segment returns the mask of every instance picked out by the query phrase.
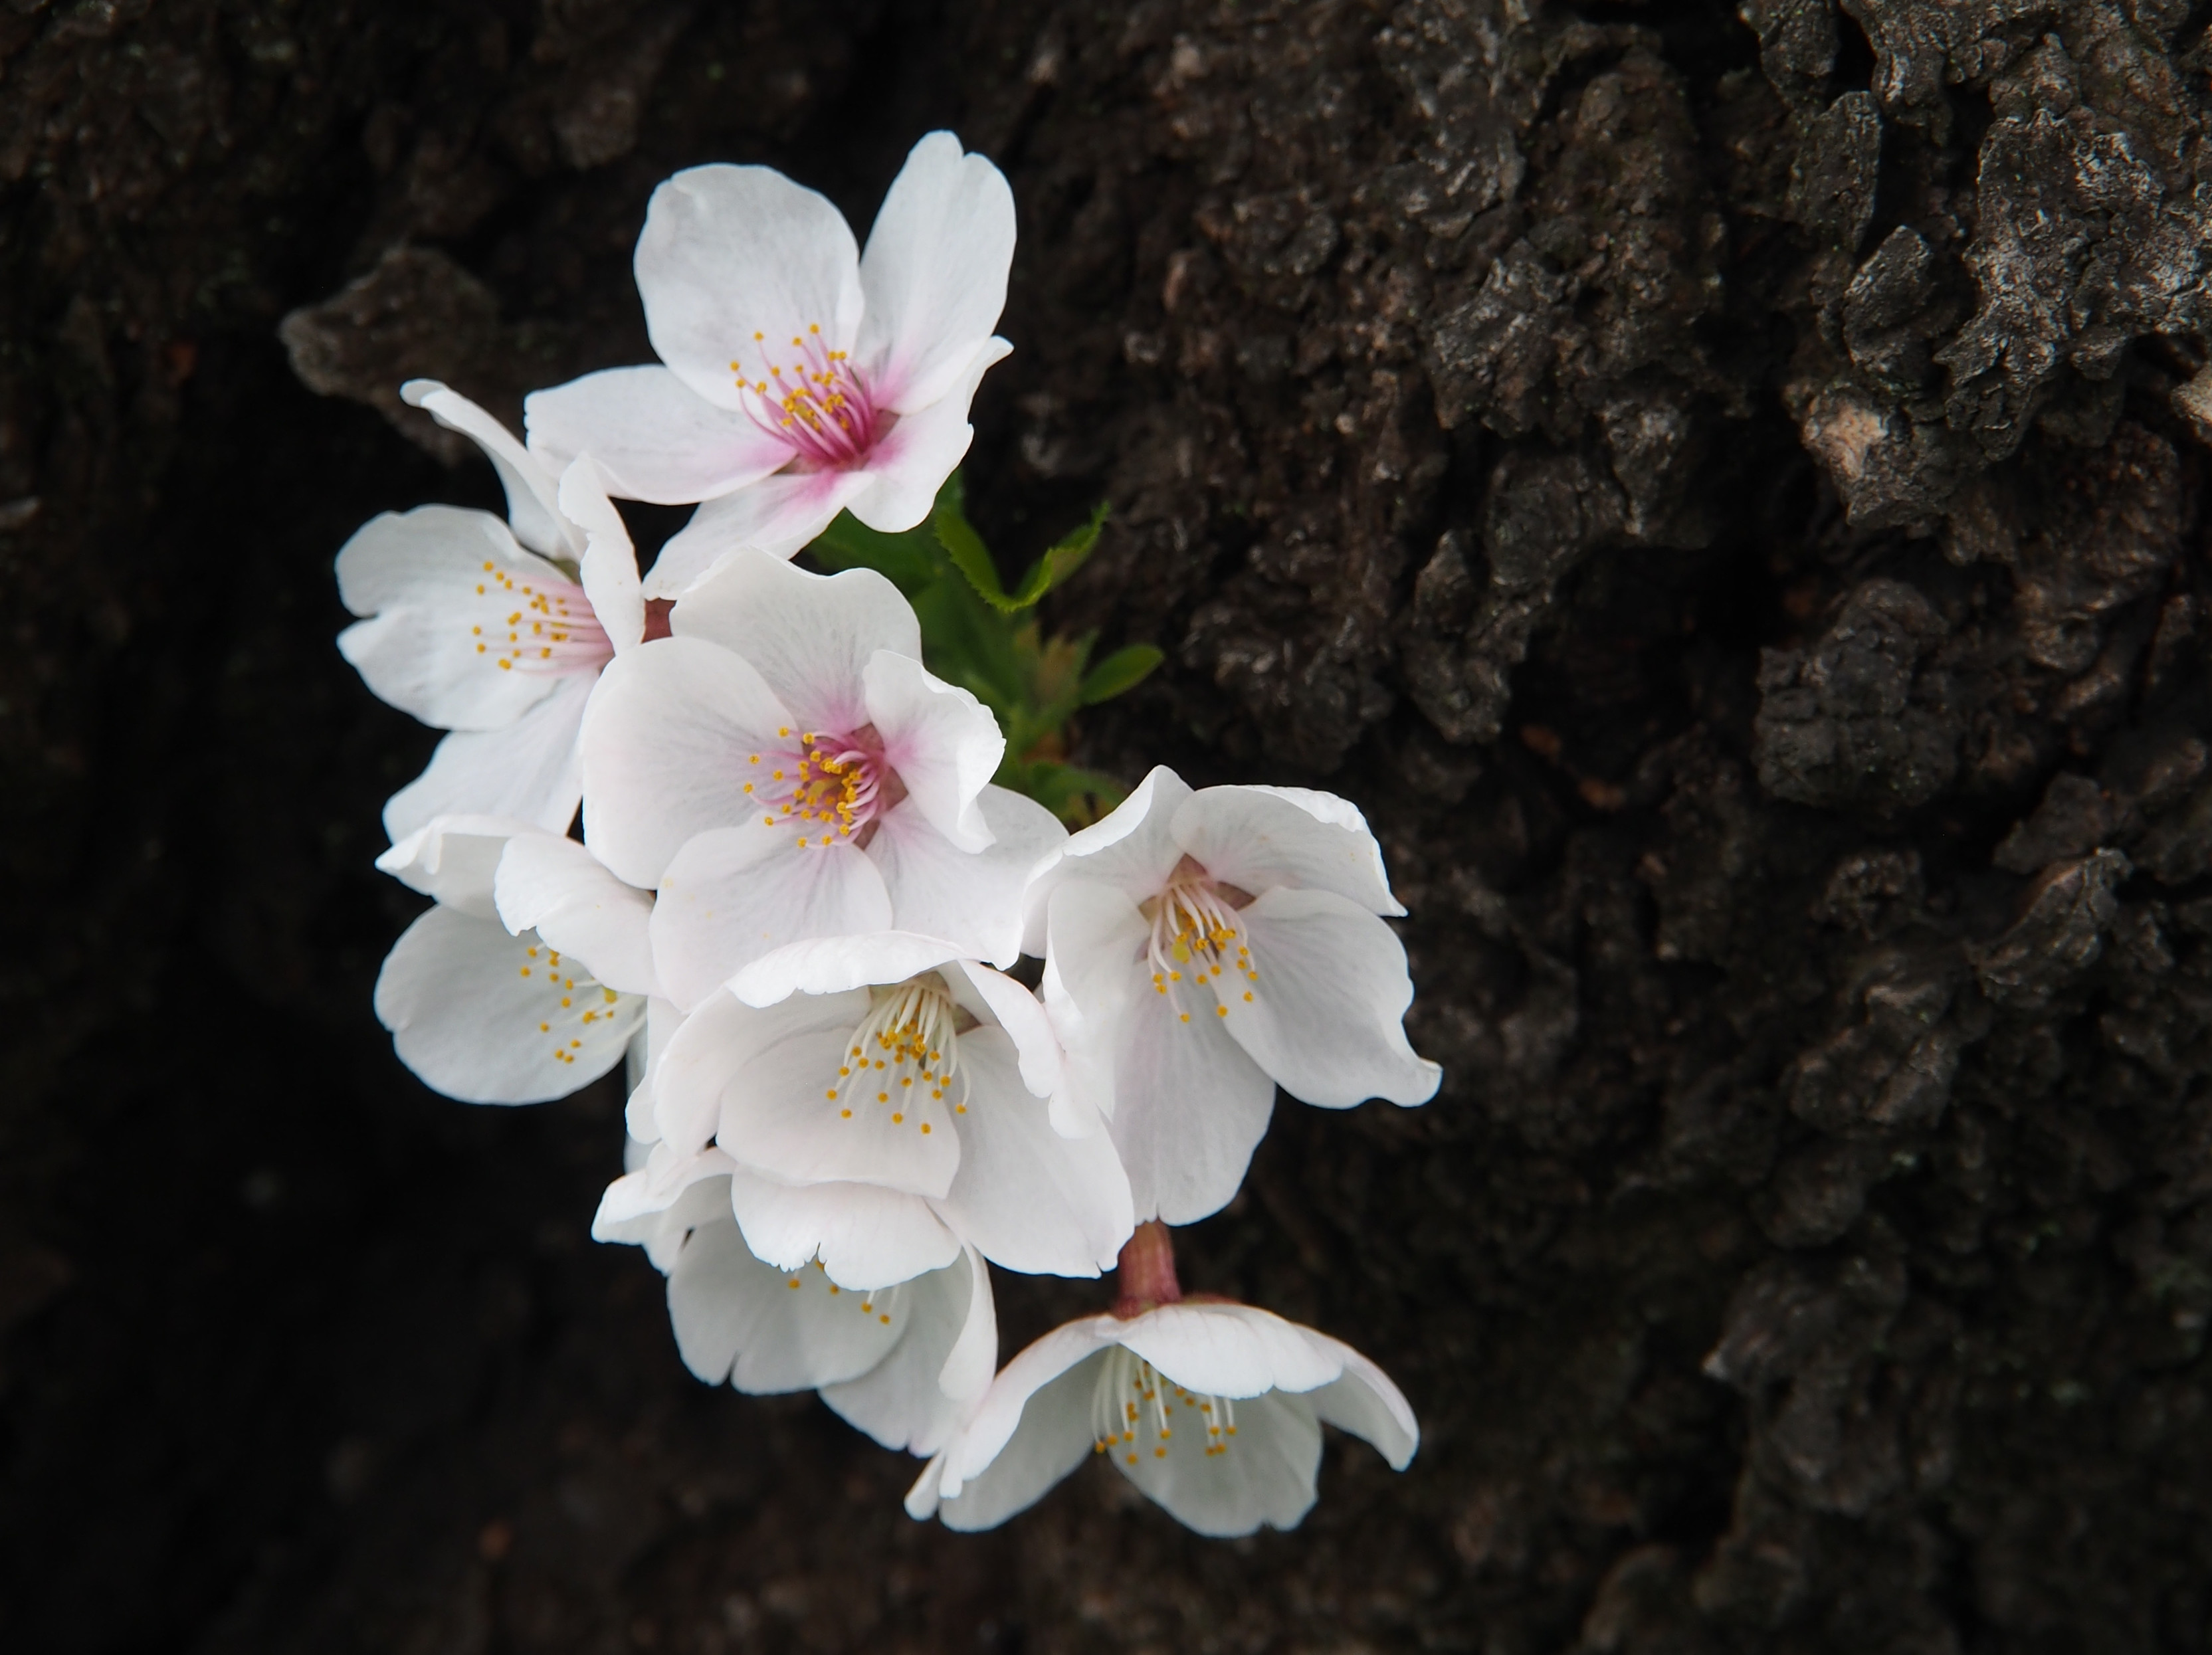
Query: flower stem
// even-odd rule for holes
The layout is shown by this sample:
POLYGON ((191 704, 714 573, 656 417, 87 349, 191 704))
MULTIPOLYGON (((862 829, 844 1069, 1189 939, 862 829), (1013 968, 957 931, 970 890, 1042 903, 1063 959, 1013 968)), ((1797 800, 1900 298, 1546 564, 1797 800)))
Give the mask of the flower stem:
POLYGON ((1169 1227, 1156 1219, 1139 1225, 1121 1250, 1117 1263, 1119 1294, 1114 1310, 1115 1316, 1127 1320, 1162 1305, 1177 1303, 1182 1297, 1176 1271, 1172 1239, 1169 1227))

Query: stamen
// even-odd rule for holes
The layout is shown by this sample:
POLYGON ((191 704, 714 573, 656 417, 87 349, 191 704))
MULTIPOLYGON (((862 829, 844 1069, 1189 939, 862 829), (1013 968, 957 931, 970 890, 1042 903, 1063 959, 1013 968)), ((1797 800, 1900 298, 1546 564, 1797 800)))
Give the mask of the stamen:
MULTIPOLYGON (((869 824, 906 794, 903 785, 887 764, 872 725, 848 735, 801 734, 796 747, 748 756, 744 770, 756 779, 744 784, 744 791, 767 805, 766 826, 791 825, 805 828, 797 840, 801 848, 819 848, 854 836, 865 846, 869 824)), ((783 731, 778 737, 787 740, 793 732, 783 731)))
MULTIPOLYGON (((871 1009, 847 1042, 847 1057, 859 1059, 862 1070, 879 1075, 872 1089, 876 1105, 889 1106, 896 1094, 899 1105, 889 1118, 893 1125, 907 1125, 910 1113, 921 1135, 931 1135, 933 1127, 924 1113, 929 1103, 942 1100, 957 1076, 960 1083, 956 1112, 965 1112, 969 1082, 958 1060, 957 1037, 964 1014, 955 1005, 941 976, 931 971, 892 987, 875 989, 871 1009)), ((839 1118, 852 1118, 851 1098, 842 1089, 854 1065, 849 1062, 841 1065, 835 1081, 825 1086, 826 1101, 843 1104, 839 1118)))
POLYGON ((1100 1368, 1092 1398, 1094 1452, 1118 1452, 1125 1467, 1134 1467, 1148 1458, 1158 1462, 1188 1454, 1190 1443, 1196 1440, 1203 1459, 1225 1457, 1235 1430, 1232 1400, 1208 1393, 1193 1393, 1164 1377, 1126 1347, 1115 1346, 1109 1351, 1100 1368), (1178 1406, 1206 1428, 1201 1434, 1188 1430, 1179 1444, 1173 1428, 1178 1406), (1149 1425, 1149 1454, 1144 1437, 1149 1425))
POLYGON ((1186 857, 1159 894, 1140 905, 1152 921, 1146 957, 1154 993, 1168 999, 1182 1023, 1192 1021, 1178 991, 1182 986, 1213 987, 1219 1001, 1213 1008, 1218 1018, 1228 1017, 1230 994, 1239 993, 1238 1004, 1252 1003, 1258 975, 1248 946, 1240 940, 1234 899, 1243 894, 1216 883, 1196 862, 1186 857), (1222 984, 1224 968, 1244 980, 1222 984))
POLYGON ((759 427, 790 445, 802 462, 823 469, 844 469, 866 456, 881 435, 890 418, 875 408, 865 381, 846 352, 830 349, 818 324, 809 324, 803 334, 792 336, 788 349, 794 360, 778 362, 761 330, 751 336, 767 378, 748 379, 744 361, 731 362, 744 412, 759 427))
POLYGON ((615 651, 587 596, 579 585, 533 573, 526 581, 488 560, 483 565, 484 579, 475 583, 476 595, 487 600, 471 609, 473 652, 502 670, 559 676, 596 675, 612 658, 615 651))

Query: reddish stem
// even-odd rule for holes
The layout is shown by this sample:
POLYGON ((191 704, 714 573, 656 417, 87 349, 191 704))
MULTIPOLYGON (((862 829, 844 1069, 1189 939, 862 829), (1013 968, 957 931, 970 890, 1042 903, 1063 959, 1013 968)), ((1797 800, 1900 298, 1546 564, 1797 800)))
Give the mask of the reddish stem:
POLYGON ((1171 1234, 1168 1226, 1155 1219, 1139 1225, 1121 1252, 1117 1264, 1119 1294, 1113 1312, 1119 1319, 1128 1319, 1160 1306, 1179 1302, 1183 1297, 1176 1276, 1171 1234))

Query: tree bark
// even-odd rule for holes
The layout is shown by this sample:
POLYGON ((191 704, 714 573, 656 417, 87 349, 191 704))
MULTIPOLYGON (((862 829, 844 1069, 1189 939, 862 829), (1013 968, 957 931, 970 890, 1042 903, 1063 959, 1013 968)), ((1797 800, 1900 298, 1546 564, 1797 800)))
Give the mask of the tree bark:
MULTIPOLYGON (((0 0, 0 738, 7 1051, 0 1102, 0 1642, 40 1651, 371 1652, 808 1649, 2118 1650, 2202 1647, 2212 1576, 2212 794, 2203 498, 2212 404, 2203 274, 2212 233, 2204 15, 2171 0, 1139 0, 1133 4, 644 0, 0 0), (1305 1526, 1231 1544, 1193 1540, 1100 1465, 988 1537, 912 1525, 897 1502, 914 1470, 802 1399, 712 1393, 683 1373, 646 1261, 586 1238, 622 1131, 611 1088, 530 1112, 476 1111, 424 1094, 391 1058, 368 991, 410 901, 373 870, 380 800, 421 767, 433 737, 373 701, 337 656, 331 555, 367 516, 432 499, 495 505, 490 473, 394 394, 427 373, 514 417, 527 388, 647 356, 628 259, 653 182, 700 161, 766 161, 827 191, 862 226, 911 141, 943 124, 1008 171, 1022 217, 1003 365, 979 399, 969 498, 993 543, 1023 561, 1104 497, 1115 518, 1052 621, 1168 652, 1155 678, 1082 724, 1079 758, 1104 770, 1332 787, 1368 812, 1409 912, 1416 1045, 1446 1070, 1431 1106, 1322 1112, 1286 1100, 1236 1203, 1176 1240, 1184 1286, 1252 1300, 1356 1343, 1400 1379, 1425 1432, 1407 1474, 1334 1438, 1305 1526)), ((1112 1288, 1000 1277, 1005 1353, 1112 1288)))

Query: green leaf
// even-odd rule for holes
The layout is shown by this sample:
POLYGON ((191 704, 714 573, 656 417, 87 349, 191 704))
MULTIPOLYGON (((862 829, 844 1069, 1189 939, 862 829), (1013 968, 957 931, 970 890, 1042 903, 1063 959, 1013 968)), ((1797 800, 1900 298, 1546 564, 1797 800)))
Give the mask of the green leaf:
POLYGON ((931 532, 920 528, 893 536, 869 529, 847 512, 842 512, 806 549, 816 561, 832 572, 854 567, 869 567, 888 577, 909 600, 940 579, 943 572, 942 560, 931 532))
POLYGON ((1073 828, 1086 825, 1109 811, 1127 797, 1127 789, 1110 777, 1072 765, 1049 761, 1023 763, 1012 761, 1002 767, 996 779, 998 784, 1023 793, 1044 805, 1073 828))
POLYGON ((1027 573, 1014 594, 1005 591, 987 548, 966 516, 959 494, 950 488, 940 495, 932 521, 938 539, 952 562, 983 600, 1002 614, 1012 614, 1031 607, 1078 568, 1093 549, 1109 514, 1109 505, 1102 501, 1088 521, 1051 547, 1027 573))
POLYGON ((1079 699, 1081 706, 1093 706, 1127 692, 1151 674, 1164 661, 1164 652, 1154 646, 1141 644, 1128 646, 1111 654, 1096 666, 1082 679, 1079 699))

